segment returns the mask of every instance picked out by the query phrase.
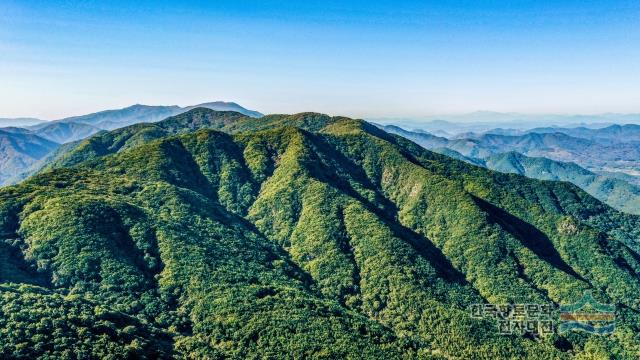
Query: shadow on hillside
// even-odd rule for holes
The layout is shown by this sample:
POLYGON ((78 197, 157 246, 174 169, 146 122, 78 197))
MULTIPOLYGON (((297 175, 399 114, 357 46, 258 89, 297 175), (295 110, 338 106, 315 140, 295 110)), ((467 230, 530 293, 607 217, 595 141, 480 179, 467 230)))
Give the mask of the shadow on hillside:
POLYGON ((52 286, 52 275, 51 271, 41 269, 39 272, 35 260, 29 260, 25 257, 28 247, 23 238, 18 234, 20 225, 18 214, 23 210, 22 206, 16 206, 11 208, 6 217, 0 223, 0 283, 8 282, 21 283, 26 283, 51 288, 52 286))
POLYGON ((465 276, 451 264, 448 258, 426 237, 401 224, 396 218, 398 211, 397 207, 392 201, 385 197, 360 166, 338 151, 333 151, 323 138, 315 136, 310 136, 316 151, 316 166, 307 165, 311 176, 321 181, 336 187, 347 195, 356 199, 379 218, 392 231, 394 236, 405 241, 413 247, 415 251, 428 261, 435 269, 437 276, 453 283, 462 284, 468 284, 465 276), (376 205, 353 188, 350 182, 344 178, 346 174, 365 188, 375 192, 376 200, 380 205, 376 205), (324 166, 325 161, 329 161, 332 166, 324 166))
POLYGON ((490 221, 497 224, 504 230, 508 232, 539 257, 555 268, 568 274, 582 281, 588 282, 584 278, 574 271, 562 258, 552 242, 544 233, 532 225, 509 213, 478 197, 473 196, 474 200, 479 207, 489 215, 490 221))

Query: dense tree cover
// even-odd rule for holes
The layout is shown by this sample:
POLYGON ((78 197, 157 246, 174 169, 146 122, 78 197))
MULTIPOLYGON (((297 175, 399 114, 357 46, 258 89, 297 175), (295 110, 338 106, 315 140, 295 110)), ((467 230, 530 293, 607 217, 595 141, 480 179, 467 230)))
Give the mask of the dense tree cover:
POLYGON ((569 184, 535 180, 490 171, 431 152, 361 121, 310 113, 249 118, 235 114, 196 109, 177 118, 99 134, 66 153, 64 161, 18 185, 0 190, 0 309, 0 350, 9 357, 125 358, 139 356, 189 358, 599 358, 603 356, 636 359, 640 347, 637 296, 640 290, 637 217, 619 213, 569 184), (494 322, 472 318, 468 306, 475 303, 551 302, 557 304, 574 302, 588 289, 600 300, 616 304, 619 310, 616 333, 602 337, 574 333, 539 337, 498 334, 494 322))
POLYGON ((107 304, 93 302, 81 296, 63 294, 28 285, 10 285, 0 284, 0 353, 4 357, 30 359, 37 358, 65 358, 69 359, 98 358, 112 359, 121 358, 170 358, 173 352, 171 337, 166 332, 127 314, 110 309, 107 304))

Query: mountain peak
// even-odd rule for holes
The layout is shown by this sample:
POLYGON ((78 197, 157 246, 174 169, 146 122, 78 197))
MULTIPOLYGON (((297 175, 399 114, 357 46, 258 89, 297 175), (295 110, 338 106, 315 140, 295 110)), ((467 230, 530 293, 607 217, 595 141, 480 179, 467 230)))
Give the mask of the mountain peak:
POLYGON ((216 101, 208 102, 182 108, 184 110, 189 110, 198 107, 208 108, 213 110, 224 111, 233 111, 241 113, 245 115, 257 118, 264 116, 262 113, 255 111, 247 109, 241 106, 234 102, 216 101))

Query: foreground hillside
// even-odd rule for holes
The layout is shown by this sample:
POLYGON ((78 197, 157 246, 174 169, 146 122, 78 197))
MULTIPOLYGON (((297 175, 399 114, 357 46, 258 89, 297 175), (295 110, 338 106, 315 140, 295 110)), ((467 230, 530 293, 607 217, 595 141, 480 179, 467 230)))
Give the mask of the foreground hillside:
POLYGON ((0 355, 19 358, 51 357, 72 358, 386 358, 599 358, 605 355, 634 359, 640 349, 637 295, 640 291, 639 218, 619 213, 570 184, 532 180, 479 168, 432 152, 361 121, 318 114, 272 115, 257 120, 235 113, 196 109, 156 124, 137 125, 97 135, 60 152, 45 171, 16 186, 0 189, 0 355), (494 321, 473 318, 468 307, 476 303, 572 303, 588 290, 600 301, 617 305, 617 330, 607 337, 575 333, 540 336, 498 334, 494 321))

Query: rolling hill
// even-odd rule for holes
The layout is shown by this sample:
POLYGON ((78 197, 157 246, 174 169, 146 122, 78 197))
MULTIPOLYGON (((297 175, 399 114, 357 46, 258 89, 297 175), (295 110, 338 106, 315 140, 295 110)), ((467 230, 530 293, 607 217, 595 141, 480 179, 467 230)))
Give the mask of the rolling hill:
POLYGON ((219 112, 198 108, 155 124, 141 124, 97 135, 78 144, 59 157, 52 166, 20 184, 0 190, 0 353, 15 357, 174 358, 463 358, 486 359, 529 358, 597 358, 605 353, 632 360, 638 350, 640 271, 639 240, 640 218, 615 211, 569 183, 533 180, 514 174, 501 174, 432 152, 408 140, 387 133, 363 121, 317 114, 272 115, 257 119, 230 112, 219 112), (498 334, 494 320, 473 318, 468 307, 473 304, 538 303, 561 304, 575 302, 588 290, 600 301, 617 305, 616 332, 607 337, 575 333, 542 335, 498 334))
POLYGON ((32 131, 34 134, 51 141, 61 144, 76 141, 90 136, 102 130, 102 129, 88 124, 71 122, 60 122, 56 123, 52 123, 32 131))

